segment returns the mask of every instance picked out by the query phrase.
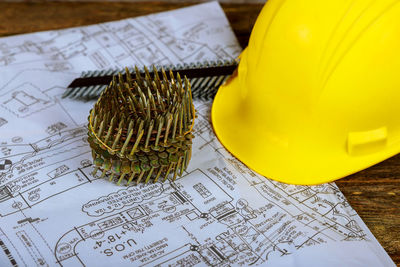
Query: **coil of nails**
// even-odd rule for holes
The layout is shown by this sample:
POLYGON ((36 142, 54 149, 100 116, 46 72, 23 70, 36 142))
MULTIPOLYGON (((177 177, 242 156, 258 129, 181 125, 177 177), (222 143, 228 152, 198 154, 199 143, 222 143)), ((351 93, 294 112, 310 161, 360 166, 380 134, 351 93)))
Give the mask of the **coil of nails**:
POLYGON ((90 112, 88 128, 88 141, 91 147, 93 160, 95 166, 94 175, 100 170, 102 178, 109 172, 109 181, 116 180, 118 185, 122 183, 129 185, 133 180, 137 184, 150 182, 165 181, 171 173, 173 180, 182 175, 186 169, 191 158, 192 133, 195 117, 195 113, 189 81, 185 76, 182 80, 178 72, 175 77, 170 69, 168 77, 163 68, 161 78, 155 70, 151 75, 146 67, 143 76, 136 66, 135 75, 131 76, 128 69, 125 70, 128 75, 124 76, 120 73, 113 77, 112 81, 102 93, 100 97, 90 112))

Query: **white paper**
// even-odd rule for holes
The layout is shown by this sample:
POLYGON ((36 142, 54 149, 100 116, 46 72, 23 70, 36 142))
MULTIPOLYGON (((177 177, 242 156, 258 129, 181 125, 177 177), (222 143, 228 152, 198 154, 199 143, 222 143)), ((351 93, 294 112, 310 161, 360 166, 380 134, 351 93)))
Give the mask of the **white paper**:
POLYGON ((368 266, 390 266, 394 264, 338 189, 334 183, 311 187, 286 185, 261 177, 248 169, 225 151, 214 135, 209 120, 210 102, 196 102, 197 116, 192 160, 184 177, 172 182, 126 187, 116 185, 92 175, 90 148, 86 140, 86 124, 89 110, 93 104, 60 98, 66 87, 80 72, 84 70, 158 63, 162 64, 199 61, 207 59, 233 59, 240 53, 240 47, 219 4, 214 2, 159 14, 90 26, 0 38, 0 266, 213 266, 282 265, 325 266, 351 265, 368 266))

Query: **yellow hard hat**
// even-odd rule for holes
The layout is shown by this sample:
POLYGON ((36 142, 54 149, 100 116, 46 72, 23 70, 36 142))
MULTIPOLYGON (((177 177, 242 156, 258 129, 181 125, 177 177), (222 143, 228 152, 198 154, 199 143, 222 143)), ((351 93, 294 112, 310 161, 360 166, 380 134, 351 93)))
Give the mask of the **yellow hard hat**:
POLYGON ((212 121, 215 132, 222 144, 235 156, 250 168, 262 175, 285 183, 311 185, 332 181, 371 166, 400 152, 400 1, 392 0, 369 1, 363 0, 269 0, 261 12, 253 29, 248 46, 241 55, 238 70, 227 83, 219 88, 212 107, 212 121))

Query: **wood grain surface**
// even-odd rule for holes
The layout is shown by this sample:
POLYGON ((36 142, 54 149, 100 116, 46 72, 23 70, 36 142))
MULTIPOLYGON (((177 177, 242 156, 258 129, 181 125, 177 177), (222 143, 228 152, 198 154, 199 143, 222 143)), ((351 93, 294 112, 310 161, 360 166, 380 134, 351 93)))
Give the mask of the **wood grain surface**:
MULTIPOLYGON (((43 2, 29 2, 25 3, 0 3, 0 36, 4 36, 39 31, 86 25, 138 16, 187 6, 194 3, 169 3, 165 2, 125 3, 110 2, 104 3, 82 2, 59 2, 55 3, 43 2)), ((400 185, 399 181, 400 173, 400 154, 381 163, 363 171, 337 181, 338 185, 352 206, 358 213, 375 236, 397 265, 400 265, 400 185)), ((252 27, 262 6, 261 4, 222 4, 223 8, 242 47, 246 46, 252 27)))

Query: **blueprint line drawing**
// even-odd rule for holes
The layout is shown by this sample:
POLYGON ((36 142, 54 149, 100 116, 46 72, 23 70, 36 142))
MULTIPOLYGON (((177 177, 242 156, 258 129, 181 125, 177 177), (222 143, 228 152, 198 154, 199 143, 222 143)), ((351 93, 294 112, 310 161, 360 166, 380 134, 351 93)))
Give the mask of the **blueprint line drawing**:
POLYGON ((101 24, 0 38, 0 266, 231 266, 268 265, 303 255, 307 250, 318 251, 312 258, 313 262, 324 262, 332 246, 353 246, 349 249, 340 251, 339 261, 329 258, 329 262, 354 260, 354 255, 364 255, 357 260, 375 266, 390 266, 394 264, 334 183, 312 186, 295 186, 272 181, 253 172, 227 152, 214 135, 210 121, 211 101, 194 101, 197 117, 195 124, 192 160, 183 176, 177 180, 134 186, 118 186, 93 174, 91 150, 87 140, 87 118, 94 103, 61 98, 66 86, 84 70, 118 68, 135 65, 191 63, 199 61, 236 58, 242 52, 221 8, 216 1, 177 10, 101 24))
POLYGON ((45 93, 42 92, 32 84, 26 83, 16 88, 8 95, 4 96, 7 99, 1 103, 1 106, 17 116, 18 117, 24 117, 28 116, 32 113, 37 112, 45 108, 50 105, 54 104, 45 93))
MULTIPOLYGON (((303 246, 309 246, 324 242, 341 240, 345 239, 364 240, 365 234, 350 216, 346 216, 344 223, 338 222, 335 216, 345 215, 338 209, 335 214, 326 212, 324 217, 320 212, 309 209, 306 205, 298 205, 303 201, 292 201, 298 210, 298 214, 294 214, 275 204, 273 225, 277 228, 271 232, 265 225, 271 226, 271 222, 264 225, 265 218, 243 198, 236 200, 230 196, 227 192, 200 169, 195 169, 186 176, 196 176, 198 179, 182 178, 175 182, 151 185, 147 197, 138 197, 136 201, 132 199, 128 208, 104 210, 101 199, 93 200, 85 204, 83 209, 89 216, 96 217, 109 213, 110 215, 83 225, 75 227, 63 235, 57 243, 55 250, 56 258, 61 264, 83 262, 79 255, 84 255, 77 250, 78 244, 82 242, 103 254, 110 257, 115 254, 122 253, 128 248, 137 247, 138 241, 129 237, 129 232, 152 235, 151 228, 161 226, 152 222, 160 216, 166 225, 172 220, 182 225, 179 231, 187 235, 188 243, 177 249, 182 254, 176 255, 176 251, 172 251, 162 256, 154 258, 142 265, 156 265, 160 263, 174 262, 189 257, 196 261, 206 263, 213 266, 225 263, 247 265, 265 262, 270 254, 277 253, 281 255, 290 254, 287 245, 299 249, 303 246), (201 232, 205 229, 216 234, 213 238, 206 240, 201 240, 201 232), (283 237, 292 232, 298 234, 299 238, 287 240, 283 237), (293 229, 296 224, 303 225, 308 231, 298 232, 293 229), (225 227, 221 232, 211 230, 218 228, 219 223, 225 227), (286 221, 278 228, 278 221, 286 221), (185 188, 193 188, 192 192, 187 192, 185 188), (239 262, 239 258, 247 259, 239 262), (199 228, 192 225, 200 224, 199 228), (93 209, 94 205, 98 210, 93 209), (186 230, 190 227, 191 231, 186 230)), ((337 191, 336 187, 329 184, 319 190, 314 191, 315 197, 337 191)), ((115 198, 126 196, 133 196, 134 187, 120 190, 115 193, 115 198)), ((159 242, 161 250, 163 242, 159 242)), ((132 257, 130 254, 123 257, 132 257)), ((308 195, 304 194, 306 199, 308 195)))
MULTIPOLYGON (((17 66, 30 64, 54 71, 70 71, 81 69, 79 58, 85 58, 84 69, 96 69, 131 66, 133 62, 138 65, 163 64, 203 61, 209 59, 234 59, 240 51, 237 41, 224 43, 213 40, 206 35, 222 36, 232 34, 229 25, 208 24, 199 17, 192 21, 186 17, 187 22, 176 29, 170 30, 168 26, 169 15, 158 14, 131 19, 122 20, 117 23, 108 23, 62 30, 21 35, 21 38, 14 38, 15 42, 0 41, 0 66, 17 66), (205 36, 208 40, 204 41, 205 36)), ((211 16, 220 10, 219 6, 215 11, 211 10, 211 16)), ((185 14, 177 15, 183 18, 185 14)))

